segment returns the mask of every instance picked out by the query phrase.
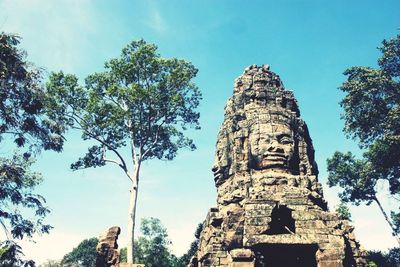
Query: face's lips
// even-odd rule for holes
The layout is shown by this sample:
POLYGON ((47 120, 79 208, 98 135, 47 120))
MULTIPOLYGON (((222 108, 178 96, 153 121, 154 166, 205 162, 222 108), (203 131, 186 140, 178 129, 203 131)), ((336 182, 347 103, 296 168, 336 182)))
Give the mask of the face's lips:
POLYGON ((258 169, 275 168, 280 169, 284 169, 287 167, 288 161, 288 157, 281 153, 272 152, 270 153, 266 153, 264 156, 258 157, 258 161, 257 166, 258 169))
POLYGON ((285 159, 280 157, 270 157, 265 159, 268 161, 279 162, 283 162, 281 163, 285 162, 285 159))
POLYGON ((284 154, 278 153, 270 153, 266 155, 265 155, 264 159, 274 161, 286 161, 286 156, 284 154))
POLYGON ((223 170, 219 167, 215 167, 211 170, 214 172, 214 180, 216 181, 223 177, 223 170))

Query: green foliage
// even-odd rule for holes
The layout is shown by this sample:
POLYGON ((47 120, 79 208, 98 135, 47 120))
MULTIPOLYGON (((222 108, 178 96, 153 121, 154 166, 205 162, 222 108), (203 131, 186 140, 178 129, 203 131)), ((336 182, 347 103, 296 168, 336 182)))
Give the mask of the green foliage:
POLYGON ((351 222, 351 214, 349 209, 345 203, 342 202, 337 206, 336 211, 340 216, 341 219, 350 220, 351 222))
POLYGON ((180 258, 179 260, 183 266, 187 266, 189 263, 192 256, 194 256, 198 249, 199 240, 201 232, 203 228, 203 223, 199 223, 194 234, 195 238, 195 239, 191 244, 188 251, 181 257, 180 258))
POLYGON ((382 46, 379 48, 383 54, 383 55, 378 61, 379 64, 382 69, 392 77, 398 80, 400 77, 400 45, 399 47, 400 39, 400 35, 398 35, 394 38, 389 40, 385 40, 382 42, 382 46))
POLYGON ((383 253, 380 251, 369 251, 367 257, 368 262, 369 266, 374 267, 372 266, 383 267, 396 267, 400 266, 400 248, 393 248, 388 251, 389 252, 383 253))
POLYGON ((385 266, 385 259, 384 254, 380 251, 368 251, 367 259, 368 265, 368 266, 373 267, 378 267, 385 266))
POLYGON ((2 246, 0 249, 0 266, 5 267, 14 267, 19 266, 30 267, 34 267, 35 263, 31 260, 24 260, 23 257, 24 253, 23 255, 22 249, 17 243, 12 240, 7 240, 3 242, 2 241, 2 246))
POLYGON ((39 267, 62 267, 61 263, 59 262, 61 261, 53 260, 47 260, 47 261, 39 265, 39 267))
POLYGON ((389 251, 386 255, 388 266, 400 266, 400 248, 393 248, 389 250, 389 251))
POLYGON ((22 259, 23 254, 21 249, 15 241, 17 239, 30 238, 35 233, 48 233, 51 227, 43 223, 43 219, 49 211, 44 205, 45 201, 43 197, 33 193, 34 188, 42 179, 39 173, 31 172, 30 168, 33 162, 33 156, 43 150, 51 150, 60 151, 63 144, 63 139, 62 135, 64 130, 62 124, 56 123, 46 116, 45 111, 46 93, 41 84, 41 71, 26 61, 26 54, 18 46, 20 38, 15 35, 0 33, 0 145, 2 149, 0 160, 0 222, 5 232, 6 240, 0 243, 1 249, 0 266, 33 265, 33 261, 26 261, 22 259), (5 148, 9 150, 15 147, 16 151, 11 155, 7 155, 5 148), (28 215, 30 210, 32 214, 28 215))
POLYGON ((396 234, 400 234, 400 212, 397 212, 391 211, 391 218, 393 222, 394 227, 395 225, 394 231, 396 234))
MULTIPOLYGON (((167 231, 161 223, 159 219, 155 218, 150 218, 146 219, 142 219, 140 230, 142 235, 135 243, 135 263, 145 264, 145 266, 154 267, 158 266, 169 267, 185 267, 186 265, 182 262, 174 255, 170 252, 169 247, 171 243, 168 238, 167 231)), ((123 247, 120 251, 120 262, 127 262, 127 249, 123 247)))
POLYGON ((33 160, 27 160, 26 158, 15 155, 10 159, 0 158, 0 201, 1 205, 0 216, 0 221, 3 223, 7 221, 11 229, 11 238, 22 239, 26 236, 31 237, 35 232, 44 233, 48 233, 51 228, 48 224, 43 224, 43 218, 49 213, 49 209, 44 206, 45 201, 43 197, 32 192, 35 186, 42 181, 40 174, 28 171, 33 160), (21 213, 21 208, 27 208, 33 210, 34 213, 32 218, 23 217, 21 213))
POLYGON ((361 147, 366 148, 366 152, 363 156, 366 162, 371 164, 368 174, 373 174, 373 179, 385 179, 389 181, 391 194, 399 193, 400 185, 399 179, 400 175, 400 83, 399 76, 400 62, 399 58, 400 44, 400 35, 388 41, 384 39, 383 46, 379 49, 384 53, 378 61, 381 69, 374 69, 366 67, 355 67, 348 69, 345 73, 348 77, 347 81, 339 88, 347 94, 342 101, 341 105, 344 109, 343 119, 345 120, 345 132, 350 136, 358 139, 361 147))
POLYGON ((159 219, 155 218, 150 218, 146 219, 142 219, 141 225, 140 229, 142 236, 138 238, 136 243, 135 258, 136 256, 135 262, 139 263, 144 264, 149 267, 166 266, 173 266, 173 260, 170 253, 169 248, 171 243, 168 237, 167 231, 161 223, 159 219))
MULTIPOLYGON (((72 127, 82 130, 82 139, 95 139, 100 143, 89 148, 88 153, 71 166, 74 169, 103 166, 106 162, 103 155, 107 149, 114 152, 128 144, 132 144, 137 149, 136 153, 141 161, 154 158, 171 160, 175 157, 178 149, 184 147, 195 148, 192 140, 183 136, 183 132, 188 125, 198 129, 199 113, 195 111, 201 97, 200 92, 191 79, 195 77, 197 70, 192 64, 183 60, 161 58, 156 51, 157 47, 142 40, 133 42, 123 49, 121 57, 108 61, 105 65, 106 71, 90 75, 86 78, 84 87, 78 85, 78 79, 73 75, 67 75, 61 72, 51 74, 47 89, 52 96, 52 100, 48 107, 51 111, 51 117, 59 121, 68 123, 72 127)), ((124 162, 118 162, 125 171, 126 166, 124 162)))
POLYGON ((126 263, 127 261, 127 248, 125 247, 126 248, 121 248, 120 251, 119 259, 121 263, 126 263))
POLYGON ((95 265, 97 252, 96 254, 96 247, 98 242, 98 238, 89 238, 91 239, 86 239, 84 240, 75 248, 69 253, 64 256, 61 262, 62 266, 73 266, 92 267, 95 265))
POLYGON ((392 39, 383 41, 380 49, 383 55, 378 59, 379 69, 367 67, 351 67, 343 73, 348 77, 340 88, 346 95, 340 103, 344 110, 342 117, 345 121, 344 133, 358 141, 361 148, 365 150, 361 159, 357 159, 349 152, 345 153, 337 152, 328 161, 328 185, 333 186, 338 185, 344 189, 339 196, 345 202, 351 202, 356 204, 365 203, 369 205, 374 200, 379 206, 383 214, 393 230, 393 234, 398 233, 399 222, 397 213, 392 213, 392 220, 388 217, 377 199, 376 185, 379 180, 386 181, 389 185, 390 193, 394 196, 400 193, 400 69, 400 34, 392 39))
POLYGON ((343 153, 336 151, 332 157, 327 160, 327 168, 329 173, 328 180, 328 185, 331 186, 339 185, 344 190, 339 195, 343 202, 351 202, 357 205, 364 201, 370 204, 376 194, 375 185, 378 179, 371 179, 370 165, 364 160, 355 159, 351 152, 343 153))
POLYGON ((26 147, 30 150, 34 149, 35 151, 43 149, 60 151, 62 147, 63 141, 62 135, 63 129, 61 124, 57 124, 47 118, 44 114, 44 103, 46 99, 45 91, 41 85, 41 74, 40 70, 33 68, 25 59, 26 55, 25 52, 18 48, 19 40, 18 36, 0 33, 0 142, 4 141, 6 137, 13 140, 17 147, 26 147))

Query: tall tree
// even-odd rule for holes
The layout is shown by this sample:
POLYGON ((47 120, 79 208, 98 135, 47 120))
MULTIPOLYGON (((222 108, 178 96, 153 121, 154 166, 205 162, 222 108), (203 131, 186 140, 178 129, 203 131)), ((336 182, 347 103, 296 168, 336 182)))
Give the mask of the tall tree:
MULTIPOLYGON (((42 150, 51 150, 60 151, 63 144, 62 134, 64 130, 61 124, 57 124, 45 115, 44 107, 46 100, 46 94, 42 84, 41 71, 26 61, 26 53, 18 47, 20 40, 18 36, 4 33, 0 33, 0 145, 1 149, 0 166, 0 223, 5 233, 6 239, 1 244, 0 263, 3 267, 9 264, 23 264, 21 257, 22 251, 15 240, 31 237, 35 233, 47 233, 51 227, 43 222, 43 218, 49 211, 45 206, 45 200, 42 196, 33 193, 34 188, 41 182, 41 175, 30 170, 35 155, 42 150), (21 210, 32 209, 32 215, 28 216, 26 212, 22 214, 21 210), (7 151, 14 149, 16 151, 7 155, 7 151)), ((25 262, 24 263, 32 266, 33 262, 25 262)))
POLYGON ((347 78, 340 88, 346 95, 340 104, 345 109, 342 117, 345 121, 344 133, 358 141, 361 148, 365 150, 361 159, 357 159, 351 152, 344 153, 336 151, 333 157, 327 160, 329 173, 328 182, 330 186, 339 185, 345 190, 339 195, 343 201, 357 204, 364 203, 368 205, 373 202, 377 204, 392 230, 392 233, 400 244, 400 240, 398 236, 400 224, 399 212, 392 212, 392 218, 390 218, 378 199, 376 185, 379 180, 387 181, 391 195, 396 198, 400 193, 400 34, 389 40, 384 40, 380 49, 382 55, 378 60, 379 68, 363 67, 352 67, 344 72, 347 78))
POLYGON ((201 98, 200 92, 192 80, 197 75, 197 69, 189 62, 183 60, 162 58, 157 52, 157 47, 140 40, 131 43, 123 49, 120 57, 106 62, 104 72, 91 74, 87 77, 83 86, 78 85, 78 79, 73 75, 67 75, 61 72, 51 74, 47 88, 54 98, 49 107, 52 111, 52 118, 81 131, 83 140, 94 140, 98 143, 88 148, 88 153, 70 167, 75 170, 92 167, 99 167, 109 163, 118 166, 126 175, 131 182, 130 191, 128 230, 128 262, 132 263, 134 259, 133 251, 136 207, 142 162, 153 158, 171 160, 176 156, 179 148, 187 147, 193 150, 195 146, 192 140, 184 136, 183 131, 190 127, 199 128, 199 113, 195 110, 201 98), (129 153, 125 154, 124 146, 129 146, 129 153))

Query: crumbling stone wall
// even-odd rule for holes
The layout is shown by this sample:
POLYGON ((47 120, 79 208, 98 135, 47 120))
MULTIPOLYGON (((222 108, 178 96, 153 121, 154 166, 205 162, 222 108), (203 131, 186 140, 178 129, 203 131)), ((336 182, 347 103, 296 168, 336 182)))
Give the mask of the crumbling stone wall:
MULTIPOLYGON (((224 121, 218 135, 215 163, 212 169, 218 194, 216 207, 210 210, 204 223, 197 254, 188 266, 232 266, 241 267, 260 266, 277 251, 309 251, 318 267, 365 266, 364 254, 354 236, 353 229, 346 220, 341 220, 337 214, 329 212, 323 196, 322 187, 318 180, 318 169, 314 157, 314 150, 306 123, 300 117, 300 112, 292 91, 286 91, 278 75, 272 72, 267 64, 261 67, 253 65, 245 69, 244 73, 235 80, 233 95, 226 104, 224 121)), ((303 259, 300 252, 298 259, 292 259, 299 267, 303 259)))

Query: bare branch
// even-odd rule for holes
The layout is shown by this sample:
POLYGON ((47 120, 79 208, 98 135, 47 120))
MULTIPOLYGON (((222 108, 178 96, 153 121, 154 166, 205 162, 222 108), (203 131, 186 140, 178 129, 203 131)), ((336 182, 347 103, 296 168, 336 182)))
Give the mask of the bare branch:
POLYGON ((108 162, 116 164, 122 168, 123 168, 122 164, 121 164, 115 160, 109 159, 108 159, 104 157, 103 160, 106 162, 108 162))
POLYGON ((391 228, 392 232, 392 234, 396 239, 399 245, 400 245, 400 238, 397 234, 395 230, 396 228, 393 224, 392 222, 386 213, 386 212, 383 208, 380 202, 376 196, 376 195, 372 197, 372 198, 378 206, 384 217, 387 222, 391 228))
POLYGON ((77 118, 78 118, 83 121, 83 119, 78 116, 79 115, 74 114, 70 116, 80 127, 81 130, 90 137, 101 143, 104 146, 102 147, 106 147, 117 155, 121 162, 121 164, 117 164, 126 172, 124 173, 128 173, 127 165, 126 164, 123 158, 119 152, 104 141, 99 138, 90 132, 86 130, 77 118))
POLYGON ((10 234, 6 226, 3 221, 3 220, 0 219, 0 223, 2 226, 7 239, 11 239, 10 236, 10 234))
POLYGON ((106 147, 107 146, 103 145, 103 149, 102 156, 103 161, 106 162, 112 163, 117 165, 121 168, 123 169, 127 176, 131 181, 132 183, 133 181, 128 172, 127 171, 127 170, 121 162, 117 162, 116 160, 106 158, 106 147))

